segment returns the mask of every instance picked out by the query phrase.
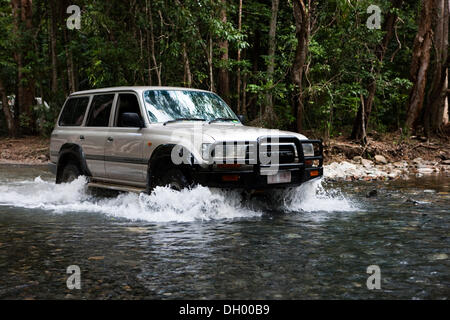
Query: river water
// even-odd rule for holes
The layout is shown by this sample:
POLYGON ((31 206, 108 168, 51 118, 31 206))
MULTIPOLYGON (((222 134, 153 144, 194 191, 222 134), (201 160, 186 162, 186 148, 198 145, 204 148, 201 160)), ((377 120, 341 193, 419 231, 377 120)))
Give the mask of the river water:
POLYGON ((201 187, 179 193, 160 187, 153 195, 119 194, 102 194, 85 190, 82 177, 70 184, 54 185, 52 176, 43 167, 0 166, 0 298, 7 299, 352 299, 448 299, 450 295, 450 177, 437 176, 390 182, 313 182, 287 193, 274 194, 270 199, 256 198, 244 201, 239 193, 208 189, 201 187), (67 267, 77 265, 81 273, 81 290, 67 288, 67 267), (376 264, 380 269, 381 288, 369 290, 366 284, 369 275, 366 268, 376 264), (366 193, 377 189, 377 196, 367 198, 366 193))

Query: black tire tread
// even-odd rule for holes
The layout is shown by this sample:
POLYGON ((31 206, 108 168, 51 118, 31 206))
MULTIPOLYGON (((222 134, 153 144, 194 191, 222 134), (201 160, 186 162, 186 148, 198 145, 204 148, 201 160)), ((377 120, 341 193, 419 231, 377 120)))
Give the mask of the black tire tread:
POLYGON ((74 180, 73 178, 71 181, 71 177, 74 176, 75 176, 75 180, 77 178, 81 175, 81 171, 76 163, 72 161, 69 161, 64 167, 61 176, 61 182, 64 183, 70 182, 74 180))

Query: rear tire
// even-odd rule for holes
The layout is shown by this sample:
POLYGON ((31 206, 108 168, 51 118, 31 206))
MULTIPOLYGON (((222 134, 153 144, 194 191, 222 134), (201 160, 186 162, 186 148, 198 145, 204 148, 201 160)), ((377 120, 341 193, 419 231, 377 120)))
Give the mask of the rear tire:
POLYGON ((60 182, 63 183, 69 183, 75 180, 80 176, 81 176, 81 172, 79 168, 75 163, 71 162, 70 162, 64 166, 61 176, 61 178, 60 182))

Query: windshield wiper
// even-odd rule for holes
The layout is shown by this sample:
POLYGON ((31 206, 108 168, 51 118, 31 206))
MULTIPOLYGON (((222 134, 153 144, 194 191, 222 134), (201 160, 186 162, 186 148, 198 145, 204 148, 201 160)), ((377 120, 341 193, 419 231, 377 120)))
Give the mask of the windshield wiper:
POLYGON ((237 121, 237 119, 233 118, 219 118, 209 121, 209 124, 219 121, 237 121))
POLYGON ((169 120, 163 123, 163 125, 165 125, 169 123, 180 121, 206 121, 205 119, 199 118, 179 118, 175 119, 169 120))

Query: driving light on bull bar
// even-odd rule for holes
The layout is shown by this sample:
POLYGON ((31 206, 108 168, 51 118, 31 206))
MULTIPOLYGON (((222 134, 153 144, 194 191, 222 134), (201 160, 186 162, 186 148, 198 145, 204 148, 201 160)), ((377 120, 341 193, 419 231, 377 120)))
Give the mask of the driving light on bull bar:
POLYGON ((314 149, 313 144, 302 144, 304 156, 314 156, 314 149))

